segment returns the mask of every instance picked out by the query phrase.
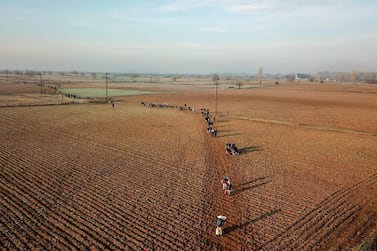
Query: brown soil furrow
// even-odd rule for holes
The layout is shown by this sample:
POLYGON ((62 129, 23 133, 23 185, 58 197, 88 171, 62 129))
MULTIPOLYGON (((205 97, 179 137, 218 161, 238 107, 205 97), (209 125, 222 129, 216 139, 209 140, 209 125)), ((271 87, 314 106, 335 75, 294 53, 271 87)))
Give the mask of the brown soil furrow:
POLYGON ((9 205, 8 201, 5 197, 2 201, 2 208, 3 212, 7 212, 7 214, 1 215, 0 219, 2 232, 8 241, 8 244, 2 244, 3 248, 7 245, 17 247, 17 249, 27 249, 29 242, 25 235, 28 235, 31 230, 34 234, 36 232, 31 229, 25 227, 22 223, 23 223, 22 216, 14 215, 14 209, 8 206, 9 205))
POLYGON ((305 225, 301 226, 301 228, 297 230, 296 238, 300 240, 300 243, 297 242, 292 244, 290 247, 295 249, 300 248, 307 246, 311 248, 316 248, 311 246, 318 241, 321 241, 327 234, 333 230, 331 226, 335 226, 341 224, 345 220, 353 215, 358 210, 353 205, 345 206, 343 203, 335 208, 330 208, 325 212, 318 212, 318 215, 310 222, 305 225))
MULTIPOLYGON (((47 207, 47 211, 46 212, 46 207, 41 208, 44 212, 44 214, 48 213, 52 210, 54 210, 53 208, 55 203, 56 206, 56 202, 54 201, 49 201, 51 202, 46 201, 47 204, 45 205, 52 205, 52 209, 51 207, 47 207)), ((50 191, 45 190, 45 191, 42 189, 42 191, 40 187, 37 193, 39 192, 42 194, 46 194, 51 193, 50 196, 50 197, 54 198, 58 198, 58 195, 54 194, 52 190, 50 191)), ((87 201, 88 197, 84 198, 81 198, 83 199, 78 201, 70 199, 72 202, 68 203, 71 204, 78 205, 87 203, 87 201)), ((27 181, 28 178, 27 177, 23 177, 16 180, 23 180, 27 181)), ((69 205, 66 203, 64 206, 65 211, 66 210, 69 209, 69 205)), ((102 225, 107 225, 103 223, 105 222, 101 222, 99 223, 100 229, 102 225)), ((28 187, 32 188, 33 186, 33 184, 29 184, 28 187)), ((71 214, 68 218, 69 219, 73 217, 71 214)), ((60 204, 59 207, 61 207, 64 205, 60 204)), ((82 225, 86 225, 84 221, 82 225)), ((76 194, 75 197, 76 198, 77 198, 76 194)), ((63 200, 65 199, 63 198, 62 198, 63 200)), ((17 185, 20 186, 22 185, 17 185)), ((77 218, 76 221, 78 220, 77 218)))
POLYGON ((42 171, 42 170, 41 169, 41 171, 42 171))
POLYGON ((337 215, 333 218, 331 218, 331 221, 326 222, 322 225, 317 226, 316 233, 314 233, 314 236, 310 236, 310 238, 305 239, 305 249, 315 249, 320 248, 320 243, 324 242, 328 236, 330 234, 339 226, 349 219, 355 217, 360 210, 360 209, 354 206, 348 206, 350 207, 346 209, 338 215, 337 215))
MULTIPOLYGON (((82 226, 75 227, 76 221, 72 221, 72 217, 67 216, 67 210, 53 210, 48 206, 53 203, 47 204, 50 202, 47 200, 40 200, 41 196, 38 198, 35 197, 34 193, 29 192, 28 188, 33 186, 28 185, 24 187, 20 184, 15 184, 13 187, 13 192, 8 192, 13 194, 12 198, 20 198, 20 196, 26 197, 23 201, 25 206, 27 205, 29 210, 33 210, 35 212, 29 217, 37 219, 40 222, 49 226, 57 225, 56 224, 58 221, 58 225, 62 225, 66 227, 64 230, 60 231, 58 236, 62 237, 69 233, 71 236, 72 234, 71 230, 67 232, 67 229, 73 230, 73 236, 76 236, 77 240, 73 243, 83 243, 83 239, 84 241, 88 235, 88 232, 82 231, 82 226), (34 209, 37 205, 41 209, 34 209), (17 191, 18 195, 13 193, 17 191), (28 203, 33 202, 32 205, 28 203)), ((54 231, 46 230, 46 233, 54 232, 57 230, 56 227, 54 231)), ((68 236, 65 240, 67 241, 73 238, 68 236)), ((96 245, 101 248, 105 247, 101 244, 96 245)), ((84 244, 89 244, 85 240, 84 244)), ((76 244, 77 247, 82 244, 76 244)), ((100 234, 96 235, 100 237, 100 234)), ((22 183, 27 183, 26 181, 22 183)))
MULTIPOLYGON (((310 222, 316 217, 318 213, 326 212, 328 207, 337 208, 333 206, 335 203, 339 202, 339 198, 335 195, 338 193, 335 193, 334 195, 327 198, 324 202, 319 205, 314 209, 304 216, 298 221, 289 228, 291 228, 295 229, 299 228, 303 225, 305 225, 310 222)), ((339 197, 343 197, 342 195, 339 197)))
MULTIPOLYGON (((151 164, 150 162, 152 162, 148 160, 152 160, 151 159, 140 155, 137 157, 142 159, 143 157, 145 160, 145 162, 149 162, 149 166, 150 165, 153 165, 153 161, 151 164)), ((133 154, 128 152, 128 151, 121 151, 124 153, 128 153, 129 157, 130 156, 133 154)), ((158 166, 162 166, 160 165, 162 164, 158 165, 158 166)), ((154 162, 157 163, 157 161, 154 162)), ((140 165, 143 166, 145 165, 140 165)), ((106 164, 105 162, 104 164, 106 164)), ((169 167, 171 167, 170 165, 169 167)), ((147 168, 146 170, 148 170, 147 168)))
POLYGON ((0 241, 2 248, 2 250, 16 250, 17 248, 17 244, 18 240, 14 237, 14 234, 11 227, 10 229, 8 226, 9 223, 10 225, 10 220, 7 220, 5 215, 0 215, 0 232, 1 230, 0 237, 0 241))
MULTIPOLYGON (((27 235, 28 240, 34 240, 30 243, 41 243, 47 242, 47 246, 54 246, 48 241, 51 239, 56 239, 59 235, 59 243, 70 248, 77 246, 75 240, 72 240, 72 238, 64 238, 66 231, 62 231, 57 235, 46 238, 46 234, 48 236, 60 228, 57 224, 54 228, 50 227, 54 226, 50 220, 46 221, 41 221, 40 218, 36 218, 32 212, 31 214, 32 208, 27 204, 28 200, 22 200, 18 197, 18 194, 6 189, 7 193, 6 197, 4 196, 4 201, 8 202, 9 208, 9 212, 12 212, 12 214, 17 215, 16 221, 22 221, 21 226, 23 226, 24 230, 23 234, 27 235)), ((10 226, 11 222, 7 222, 8 226, 10 226)), ((3 191, 5 191, 3 186, 3 191)))
MULTIPOLYGON (((120 149, 119 148, 117 149, 118 151, 121 150, 123 154, 124 153, 128 153, 131 157, 132 154, 135 155, 135 152, 133 152, 126 150, 120 149)), ((156 163, 160 164, 155 166, 161 166, 161 163, 164 163, 163 160, 162 161, 160 157, 157 161, 157 157, 155 163, 158 164, 156 163)), ((152 160, 150 158, 150 156, 146 157, 143 156, 140 154, 139 153, 138 158, 142 158, 144 157, 144 159, 148 160, 152 160)), ((108 146, 106 146, 111 148, 111 150, 114 150, 114 147, 108 146)), ((105 146, 101 144, 100 146, 103 147, 105 146)), ((61 131, 58 132, 61 133, 61 131)), ((168 164, 165 165, 168 166, 168 164)), ((151 161, 147 161, 149 162, 151 161)))
MULTIPOLYGON (((338 191, 327 198, 319 205, 314 209, 290 227, 284 232, 262 246, 264 248, 269 249, 277 246, 282 247, 298 248, 304 246, 308 246, 312 248, 318 247, 319 243, 323 242, 325 237, 345 221, 357 213, 361 209, 349 203, 349 197, 352 190, 357 188, 357 184, 353 187, 338 191)), ((376 181, 376 174, 366 180, 358 183, 358 184, 374 182, 376 181)))
MULTIPOLYGON (((50 152, 49 154, 51 154, 50 152)), ((63 160, 64 162, 64 159, 63 160)))
MULTIPOLYGON (((374 132, 368 116, 373 115, 374 104, 369 104, 370 96, 359 102, 356 96, 346 96, 353 101, 348 103, 344 97, 324 95, 315 100, 308 90, 298 100, 295 96, 298 92, 287 92, 281 84, 277 88, 245 90, 221 90, 220 114, 214 128, 219 129, 219 137, 213 138, 206 130, 206 125, 199 113, 183 112, 172 109, 146 109, 137 102, 138 97, 126 97, 113 110, 109 105, 95 104, 7 108, 1 110, 0 172, 1 192, 0 214, 8 216, 0 219, 0 246, 28 249, 44 249, 151 250, 312 250, 340 248, 349 249, 364 239, 376 225, 367 221, 375 218, 375 185, 377 176, 364 180, 370 173, 375 174, 375 143, 372 136, 363 132, 374 132), (225 237, 215 237, 216 217, 219 213, 229 217, 224 227, 225 237), (246 150, 239 156, 225 155, 224 144, 231 141, 246 150), (230 176, 234 189, 231 196, 223 196, 220 181, 224 175, 230 176), (354 183, 362 179, 364 187, 354 183)), ((195 105, 209 101, 207 93, 196 97, 193 92, 183 92, 172 95, 147 96, 147 100, 190 103, 192 97, 195 105)))
MULTIPOLYGON (((77 205, 84 204, 79 207, 81 212, 85 207, 84 205, 89 201, 87 200, 91 197, 86 197, 86 200, 84 199, 80 201, 74 200, 72 200, 72 204, 77 205)), ((68 217, 74 219, 75 219, 76 222, 81 222, 82 226, 88 225, 84 221, 79 218, 73 216, 75 215, 70 214, 68 217)), ((74 213, 75 211, 74 209, 70 209, 70 206, 66 204, 67 205, 64 206, 65 212, 69 212, 74 213)), ((106 222, 99 222, 96 228, 102 228, 102 226, 106 226, 107 225, 106 222)), ((110 220, 113 222, 114 218, 112 219, 111 219, 111 215, 107 215, 107 217, 110 217, 109 220, 110 220)), ((96 205, 100 200, 99 198, 99 200, 94 202, 93 204, 96 205)), ((107 234, 109 234, 111 233, 106 229, 102 231, 106 231, 107 230, 107 234)), ((89 213, 91 212, 89 208, 87 212, 89 213)), ((143 229, 144 227, 145 226, 141 226, 140 229, 143 229)), ((120 233, 118 233, 114 235, 116 236, 120 233)), ((78 198, 78 196, 75 196, 75 198, 78 198)), ((125 222, 121 223, 124 224, 125 222)), ((88 195, 87 192, 86 195, 88 195)), ((104 211, 101 212, 104 213, 104 211)), ((110 226, 107 227, 110 228, 110 226)), ((85 209, 84 212, 86 211, 85 209)), ((161 226, 161 221, 160 224, 161 226)))
POLYGON ((372 136, 377 136, 377 132, 372 132, 360 131, 352 129, 344 128, 340 128, 328 126, 318 125, 309 125, 301 123, 290 121, 283 121, 264 119, 257 118, 245 117, 241 115, 232 115, 227 116, 233 119, 244 120, 266 123, 289 126, 300 127, 318 130, 323 130, 337 132, 353 134, 372 136))

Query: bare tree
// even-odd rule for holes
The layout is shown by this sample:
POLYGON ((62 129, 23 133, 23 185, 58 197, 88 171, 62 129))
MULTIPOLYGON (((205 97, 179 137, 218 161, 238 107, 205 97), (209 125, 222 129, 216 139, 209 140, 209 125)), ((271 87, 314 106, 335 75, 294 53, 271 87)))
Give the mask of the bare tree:
POLYGON ((236 84, 238 87, 239 90, 244 84, 243 82, 239 81, 237 82, 236 83, 236 84))

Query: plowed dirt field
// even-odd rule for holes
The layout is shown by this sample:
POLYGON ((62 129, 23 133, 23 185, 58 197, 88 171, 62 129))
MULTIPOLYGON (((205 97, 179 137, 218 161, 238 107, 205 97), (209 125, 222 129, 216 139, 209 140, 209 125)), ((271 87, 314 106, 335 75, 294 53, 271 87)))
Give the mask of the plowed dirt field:
POLYGON ((331 85, 289 84, 246 89, 220 89, 218 93, 218 112, 214 125, 218 132, 217 138, 209 135, 199 108, 209 108, 213 116, 215 109, 214 89, 194 86, 143 86, 144 90, 166 91, 166 94, 115 98, 115 109, 109 104, 77 104, 57 105, 59 99, 26 101, 9 91, 0 96, 0 102, 6 100, 0 107, 0 244, 1 250, 67 250, 80 249, 105 250, 348 250, 361 243, 377 230, 377 87, 360 85, 331 85), (196 111, 142 106, 140 101, 192 106, 196 111), (222 194, 221 178, 229 175, 234 189, 229 197, 222 194), (216 215, 228 216, 223 229, 225 236, 215 236, 216 215), (229 142, 235 143, 242 153, 237 156, 226 155, 224 146, 229 142))

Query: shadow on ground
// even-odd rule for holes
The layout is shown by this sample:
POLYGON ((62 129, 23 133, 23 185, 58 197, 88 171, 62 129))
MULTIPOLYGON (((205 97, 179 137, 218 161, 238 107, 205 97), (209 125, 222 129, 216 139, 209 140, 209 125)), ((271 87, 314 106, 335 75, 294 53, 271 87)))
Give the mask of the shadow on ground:
POLYGON ((270 176, 264 176, 262 177, 261 177, 254 179, 253 180, 238 184, 239 185, 234 186, 234 188, 239 187, 250 184, 251 183, 257 182, 257 181, 266 179, 270 176))
POLYGON ((244 223, 238 224, 225 228, 224 227, 223 233, 226 234, 236 230, 244 227, 248 225, 259 221, 264 219, 268 217, 276 214, 282 211, 281 209, 275 209, 268 212, 266 212, 258 217, 254 219, 247 221, 244 223))
POLYGON ((232 194, 238 194, 243 192, 249 190, 265 185, 271 182, 272 181, 264 181, 264 182, 250 186, 240 187, 238 185, 238 188, 233 190, 232 189, 232 194))
MULTIPOLYGON (((220 138, 221 137, 236 136, 244 134, 245 133, 235 133, 231 134, 225 134, 220 136, 216 136, 220 138)), ((220 133, 222 132, 224 131, 220 131, 220 133)))
POLYGON ((245 154, 251 152, 258 151, 262 151, 263 149, 263 147, 261 146, 249 146, 251 147, 247 147, 239 149, 240 154, 245 154))

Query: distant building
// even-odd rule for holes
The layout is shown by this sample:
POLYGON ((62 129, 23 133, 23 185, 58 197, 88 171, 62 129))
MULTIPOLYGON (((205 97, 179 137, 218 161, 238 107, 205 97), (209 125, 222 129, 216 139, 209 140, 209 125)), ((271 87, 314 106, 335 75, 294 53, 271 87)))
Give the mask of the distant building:
POLYGON ((308 80, 310 78, 310 74, 301 73, 297 73, 295 76, 295 80, 299 80, 297 81, 304 80, 308 80))

